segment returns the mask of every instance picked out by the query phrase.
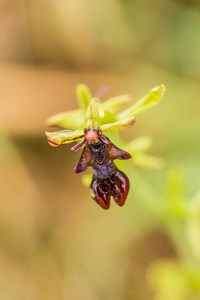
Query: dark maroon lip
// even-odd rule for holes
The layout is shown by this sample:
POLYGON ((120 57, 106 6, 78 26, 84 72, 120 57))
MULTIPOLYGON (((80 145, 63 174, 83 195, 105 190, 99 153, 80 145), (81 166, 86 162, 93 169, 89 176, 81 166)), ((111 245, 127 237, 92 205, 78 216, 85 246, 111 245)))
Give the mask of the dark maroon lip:
POLYGON ((75 175, 85 171, 89 167, 93 167, 93 178, 90 187, 93 193, 93 199, 104 209, 108 209, 110 206, 110 201, 112 197, 119 206, 123 206, 126 200, 129 190, 129 180, 126 174, 117 168, 114 162, 115 159, 124 160, 130 159, 131 155, 127 152, 117 147, 104 135, 100 132, 98 132, 98 142, 91 144, 85 139, 81 142, 72 148, 73 151, 77 151, 84 145, 80 159, 75 169, 75 175))
POLYGON ((125 173, 124 173, 118 169, 114 172, 108 177, 103 179, 93 176, 93 180, 92 181, 91 186, 90 186, 94 194, 93 200, 95 200, 102 208, 107 209, 110 207, 110 203, 111 197, 113 198, 116 203, 120 206, 124 206, 129 190, 129 180, 125 173))

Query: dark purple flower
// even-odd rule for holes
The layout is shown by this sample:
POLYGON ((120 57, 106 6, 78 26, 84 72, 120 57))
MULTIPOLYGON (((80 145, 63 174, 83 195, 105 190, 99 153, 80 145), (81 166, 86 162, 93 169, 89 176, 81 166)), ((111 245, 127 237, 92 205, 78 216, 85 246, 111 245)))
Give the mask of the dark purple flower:
POLYGON ((90 187, 93 193, 92 197, 102 208, 107 209, 110 207, 110 202, 111 196, 119 206, 123 206, 129 191, 129 180, 125 173, 118 169, 114 162, 115 159, 125 160, 131 158, 131 155, 115 146, 110 140, 99 131, 90 130, 86 132, 84 141, 73 147, 72 150, 76 151, 85 144, 79 161, 75 169, 75 175, 84 171, 90 166, 93 168, 93 178, 90 187))

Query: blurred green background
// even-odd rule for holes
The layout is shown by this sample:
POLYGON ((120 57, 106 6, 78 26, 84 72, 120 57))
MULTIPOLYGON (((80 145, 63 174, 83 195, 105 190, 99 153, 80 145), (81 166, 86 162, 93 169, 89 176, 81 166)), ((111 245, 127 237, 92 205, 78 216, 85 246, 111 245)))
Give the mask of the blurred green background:
MULTIPOLYGON (((36 299, 87 300, 105 299, 142 300, 190 300, 199 299, 200 279, 200 214, 187 218, 174 214, 163 227, 163 221, 166 217, 155 211, 168 193, 167 178, 172 177, 172 185, 182 185, 188 202, 193 198, 194 210, 199 209, 200 196, 199 191, 200 168, 199 164, 200 124, 199 78, 200 74, 200 2, 193 0, 113 1, 71 0, 1 0, 0 8, 0 176, 0 300, 36 299), (113 202, 109 211, 104 211, 90 198, 88 189, 82 186, 80 176, 74 176, 73 171, 81 153, 71 153, 69 145, 51 149, 44 135, 46 117, 60 112, 77 108, 75 89, 78 82, 87 83, 93 93, 106 83, 111 87, 103 99, 129 92, 133 98, 132 103, 144 95, 153 87, 163 83, 167 89, 165 97, 159 105, 137 117, 136 126, 121 134, 126 141, 145 135, 153 138, 153 146, 148 152, 164 159, 164 167, 159 170, 135 167, 131 178, 131 192, 124 207, 120 209, 113 202), (155 209, 148 205, 148 197, 152 198, 151 189, 158 195, 159 202, 155 200, 155 209), (179 171, 168 171, 175 167, 179 171)), ((170 199, 177 195, 172 189, 170 199)))

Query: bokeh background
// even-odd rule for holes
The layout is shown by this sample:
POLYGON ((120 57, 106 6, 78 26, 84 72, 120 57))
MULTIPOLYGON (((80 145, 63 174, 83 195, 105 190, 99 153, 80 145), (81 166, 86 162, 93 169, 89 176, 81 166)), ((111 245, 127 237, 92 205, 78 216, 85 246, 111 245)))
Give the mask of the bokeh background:
POLYGON ((167 179, 173 168, 178 168, 177 176, 183 178, 183 186, 189 202, 199 190, 200 170, 199 162, 200 130, 200 81, 200 2, 193 0, 144 0, 140 1, 122 0, 99 1, 85 0, 70 1, 52 0, 0 0, 0 213, 0 300, 81 299, 87 300, 106 299, 163 300, 167 299, 182 300, 199 299, 200 232, 199 217, 189 225, 189 238, 196 247, 194 258, 188 242, 188 222, 174 215, 168 219, 168 225, 163 226, 163 219, 156 209, 159 204, 155 198, 154 210, 148 200, 151 189, 157 194, 161 204, 166 193, 167 179), (74 176, 73 171, 81 153, 71 153, 69 145, 53 148, 49 146, 44 135, 46 118, 57 113, 77 108, 75 89, 78 82, 87 83, 93 93, 106 83, 111 87, 103 99, 126 93, 131 94, 133 102, 144 95, 153 87, 163 83, 167 89, 164 99, 158 106, 138 116, 136 125, 121 135, 127 141, 144 135, 153 138, 153 145, 149 152, 163 159, 164 167, 158 170, 135 167, 136 177, 131 176, 131 192, 124 207, 120 208, 112 203, 110 211, 104 211, 91 200, 88 189, 82 185, 80 176, 74 176), (185 269, 190 270, 190 276, 181 277, 185 269))

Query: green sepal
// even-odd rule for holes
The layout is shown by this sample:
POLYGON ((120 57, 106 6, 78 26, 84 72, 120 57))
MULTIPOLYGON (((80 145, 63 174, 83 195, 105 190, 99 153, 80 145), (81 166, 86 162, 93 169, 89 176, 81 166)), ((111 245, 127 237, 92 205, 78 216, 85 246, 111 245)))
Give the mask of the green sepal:
POLYGON ((45 133, 47 137, 48 142, 51 146, 56 147, 62 144, 67 144, 77 140, 80 138, 81 138, 85 135, 84 134, 83 130, 77 130, 73 131, 67 130, 61 130, 63 131, 48 132, 46 131, 45 133))
POLYGON ((66 128, 75 129, 79 129, 83 128, 83 125, 85 120, 85 116, 84 112, 80 109, 75 110, 71 111, 57 114, 50 117, 46 120, 46 126, 51 127, 56 126, 54 127, 66 128))
POLYGON ((92 98, 91 92, 90 91, 87 85, 86 85, 82 83, 81 83, 77 85, 76 89, 76 93, 79 105, 79 107, 85 111, 86 111, 90 101, 92 98))
POLYGON ((101 126, 101 130, 104 131, 119 130, 123 130, 129 128, 135 124, 135 117, 130 117, 125 119, 112 123, 105 124, 101 126))
POLYGON ((145 96, 130 107, 127 109, 118 114, 119 119, 123 118, 127 118, 125 117, 136 115, 150 108, 159 103, 159 102, 162 98, 166 89, 164 85, 161 84, 161 85, 154 88, 150 90, 150 92, 145 96))

